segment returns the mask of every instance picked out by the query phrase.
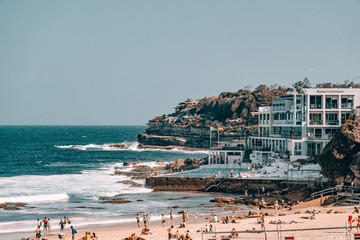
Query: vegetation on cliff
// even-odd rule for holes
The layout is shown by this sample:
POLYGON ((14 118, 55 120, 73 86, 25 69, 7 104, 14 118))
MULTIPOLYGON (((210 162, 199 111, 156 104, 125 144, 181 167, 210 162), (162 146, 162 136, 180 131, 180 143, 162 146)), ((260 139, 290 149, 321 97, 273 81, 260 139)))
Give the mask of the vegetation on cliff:
MULTIPOLYGON (((274 85, 268 86, 261 84, 252 91, 247 88, 241 89, 236 92, 221 92, 219 96, 207 97, 200 99, 189 99, 178 104, 173 113, 157 116, 150 120, 146 132, 138 135, 138 140, 141 144, 150 145, 168 146, 169 145, 205 148, 209 147, 208 139, 210 126, 221 129, 222 139, 226 141, 226 134, 230 133, 235 134, 239 134, 239 129, 243 127, 250 132, 257 129, 258 120, 257 115, 258 108, 262 106, 270 106, 272 101, 280 96, 288 94, 294 91, 300 92, 302 88, 307 88, 311 87, 309 80, 305 77, 304 81, 299 81, 293 84, 292 88, 284 86, 274 85)), ((347 88, 349 87, 360 88, 360 84, 355 84, 349 81, 342 83, 325 83, 317 84, 316 87, 323 88, 347 88)))
POLYGON ((327 144, 322 153, 318 157, 318 162, 321 166, 323 175, 332 180, 336 180, 340 183, 345 182, 351 182, 358 173, 358 169, 360 169, 360 118, 356 120, 350 118, 343 125, 328 144, 327 144))

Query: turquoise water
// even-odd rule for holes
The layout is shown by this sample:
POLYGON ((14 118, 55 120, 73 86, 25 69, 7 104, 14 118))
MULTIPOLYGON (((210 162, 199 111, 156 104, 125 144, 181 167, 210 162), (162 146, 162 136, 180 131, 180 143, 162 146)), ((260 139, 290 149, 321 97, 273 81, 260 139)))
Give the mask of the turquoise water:
MULTIPOLYGON (((132 222, 136 213, 149 213, 155 219, 160 218, 161 213, 168 213, 172 206, 178 205, 193 212, 208 211, 199 205, 208 201, 217 194, 159 192, 154 192, 143 187, 134 187, 116 182, 123 180, 127 180, 131 178, 123 175, 113 175, 115 166, 121 166, 124 161, 140 161, 146 164, 151 165, 160 160, 167 162, 182 158, 200 158, 207 155, 203 152, 199 152, 168 150, 139 150, 134 143, 129 150, 122 150, 110 146, 112 143, 136 142, 137 134, 145 130, 146 126, 0 126, 0 202, 27 202, 28 206, 16 211, 0 209, 0 234, 5 234, 13 232, 34 232, 36 225, 36 219, 51 218, 56 232, 59 220, 65 216, 71 218, 74 225, 79 227, 91 224, 112 224, 124 222, 132 222), (100 198, 118 196, 133 202, 125 204, 103 204, 100 198), (181 197, 191 197, 186 200, 181 197)), ((0 235, 0 239, 12 239, 7 236, 0 235)), ((141 184, 145 180, 135 180, 141 184)))

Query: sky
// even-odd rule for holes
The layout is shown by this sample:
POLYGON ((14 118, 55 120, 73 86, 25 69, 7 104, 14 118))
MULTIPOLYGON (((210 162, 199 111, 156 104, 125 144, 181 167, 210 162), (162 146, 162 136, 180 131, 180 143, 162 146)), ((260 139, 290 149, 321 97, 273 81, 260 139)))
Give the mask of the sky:
POLYGON ((253 89, 260 84, 277 84, 289 86, 307 77, 312 85, 323 82, 342 82, 360 76, 360 0, 305 0, 301 1, 249 0, 220 1, 210 0, 159 1, 155 0, 131 1, 108 0, 104 1, 92 0, 31 0, 0 0, 0 125, 144 125, 155 116, 174 112, 175 105, 189 98, 200 98, 214 96, 226 91, 236 91, 247 86, 253 89))

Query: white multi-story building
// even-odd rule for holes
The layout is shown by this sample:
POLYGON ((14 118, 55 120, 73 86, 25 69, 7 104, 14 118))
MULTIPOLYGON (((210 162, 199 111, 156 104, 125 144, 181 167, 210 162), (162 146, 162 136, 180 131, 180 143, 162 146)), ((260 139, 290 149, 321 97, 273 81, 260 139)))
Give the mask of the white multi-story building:
POLYGON ((231 141, 224 141, 217 143, 220 144, 218 147, 212 148, 209 151, 209 166, 217 167, 226 166, 224 167, 236 168, 240 168, 243 161, 245 149, 245 140, 235 140, 231 141))
POLYGON ((253 151, 249 158, 255 163, 260 163, 265 159, 269 157, 274 157, 288 158, 292 161, 300 159, 304 159, 318 155, 329 141, 337 130, 347 119, 353 110, 360 111, 360 89, 344 88, 308 88, 303 89, 301 93, 295 93, 288 95, 282 96, 277 99, 272 101, 272 106, 264 107, 260 107, 258 116, 259 120, 258 135, 250 137, 248 141, 249 147, 253 151))

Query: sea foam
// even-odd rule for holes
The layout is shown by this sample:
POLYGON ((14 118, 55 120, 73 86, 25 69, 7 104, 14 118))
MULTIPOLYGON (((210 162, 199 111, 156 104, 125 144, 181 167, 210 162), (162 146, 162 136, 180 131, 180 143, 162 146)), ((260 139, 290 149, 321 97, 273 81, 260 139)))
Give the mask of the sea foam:
POLYGON ((97 144, 75 145, 63 145, 61 146, 55 145, 55 147, 65 149, 73 149, 85 151, 88 150, 92 150, 113 151, 132 151, 143 152, 147 151, 152 152, 150 151, 171 152, 175 152, 187 154, 208 154, 208 151, 183 150, 175 148, 171 149, 148 148, 138 148, 139 144, 138 142, 134 142, 128 143, 129 142, 124 142, 125 148, 118 147, 114 147, 115 143, 105 144, 97 144))
POLYGON ((42 202, 62 201, 65 201, 69 199, 69 197, 67 193, 61 193, 57 194, 47 194, 27 195, 14 196, 4 197, 0 197, 0 203, 13 202, 23 202, 27 203, 42 202))

